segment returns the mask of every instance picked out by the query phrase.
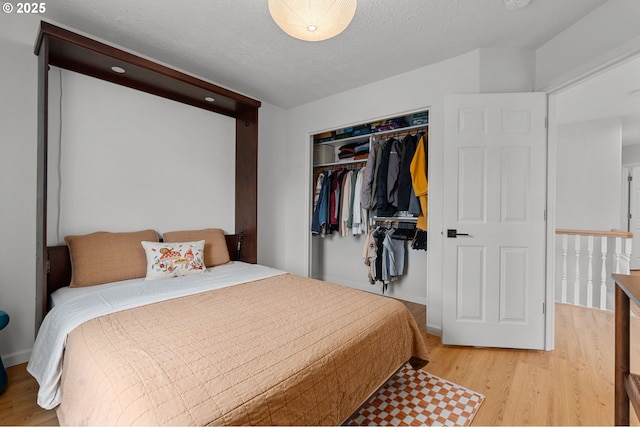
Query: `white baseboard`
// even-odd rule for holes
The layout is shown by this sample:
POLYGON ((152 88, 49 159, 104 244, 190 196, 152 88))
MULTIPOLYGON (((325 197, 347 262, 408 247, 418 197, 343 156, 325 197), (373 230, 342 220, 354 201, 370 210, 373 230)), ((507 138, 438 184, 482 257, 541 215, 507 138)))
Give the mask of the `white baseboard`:
POLYGON ((437 337, 442 337, 442 328, 440 327, 430 327, 427 323, 427 332, 432 335, 439 336, 437 337))
POLYGON ((9 367, 17 365, 28 362, 31 355, 31 349, 23 350, 24 351, 17 352, 2 356, 3 363, 5 367, 9 367))
POLYGON ((411 302, 419 304, 426 305, 426 296, 422 297, 422 296, 411 295, 400 292, 396 289, 393 288, 393 282, 388 285, 389 290, 382 294, 382 284, 378 282, 372 285, 353 282, 342 278, 325 276, 317 279, 328 282, 342 285, 368 292, 397 299, 411 302))

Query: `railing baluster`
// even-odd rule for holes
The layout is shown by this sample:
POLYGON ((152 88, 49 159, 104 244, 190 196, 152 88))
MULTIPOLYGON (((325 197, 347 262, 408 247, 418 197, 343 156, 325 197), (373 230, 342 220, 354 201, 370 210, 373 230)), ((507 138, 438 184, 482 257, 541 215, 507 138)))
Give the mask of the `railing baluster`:
POLYGON ((626 264, 624 272, 626 274, 630 274, 630 265, 632 250, 632 238, 629 238, 625 239, 625 258, 626 264))
POLYGON ((580 294, 579 290, 580 286, 580 245, 581 235, 574 235, 574 246, 576 259, 575 266, 575 275, 574 288, 573 303, 576 305, 580 305, 580 294))
POLYGON ((606 264, 606 260, 608 248, 608 238, 605 236, 601 236, 601 257, 602 261, 601 270, 601 275, 600 298, 600 309, 606 309, 607 285, 606 286, 607 279, 606 264))
POLYGON ((619 275, 621 271, 620 266, 620 261, 622 249, 621 246, 621 238, 616 236, 615 241, 615 273, 619 275))
POLYGON ((562 237, 562 249, 563 263, 562 268, 561 291, 561 301, 566 304, 567 300, 567 257, 568 239, 568 235, 564 234, 562 237))
POLYGON ((562 272, 559 271, 560 259, 556 257, 556 280, 561 280, 560 287, 555 282, 556 301, 594 308, 598 307, 603 310, 612 310, 611 303, 613 299, 613 290, 611 273, 622 274, 629 274, 631 266, 633 233, 617 229, 601 230, 556 229, 556 235, 562 235, 561 249, 557 246, 557 257, 562 256, 562 272), (573 281, 573 297, 569 293, 569 281, 573 281), (569 257, 575 255, 575 265, 569 266, 570 262, 569 257), (600 264, 596 259, 598 248, 600 251, 600 264), (600 285, 594 284, 600 274, 600 285), (597 245, 597 237, 601 238, 599 249, 597 245), (569 236, 573 236, 574 241, 572 246, 569 236), (586 239, 586 243, 582 249, 584 235, 586 239), (568 268, 574 267, 574 272, 569 272, 568 268), (568 254, 571 249, 574 253, 568 254), (581 294, 586 291, 586 295, 581 294))
POLYGON ((593 285, 592 281, 593 269, 592 265, 593 247, 593 236, 589 235, 587 239, 588 266, 587 275, 587 307, 592 308, 593 306, 593 285))

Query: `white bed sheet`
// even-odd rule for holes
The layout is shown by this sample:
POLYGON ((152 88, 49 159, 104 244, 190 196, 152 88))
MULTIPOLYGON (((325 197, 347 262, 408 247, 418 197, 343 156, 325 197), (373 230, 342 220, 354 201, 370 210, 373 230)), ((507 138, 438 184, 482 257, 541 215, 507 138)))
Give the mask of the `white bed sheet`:
POLYGON ((100 316, 156 302, 235 285, 287 273, 270 267, 236 261, 232 263, 210 268, 201 274, 165 279, 153 280, 135 279, 84 288, 69 288, 58 294, 55 305, 45 318, 39 330, 28 365, 27 370, 39 382, 38 404, 45 409, 52 409, 60 403, 60 381, 62 373, 62 364, 67 335, 76 327, 86 321, 100 316))
MULTIPOLYGON (((73 288, 66 286, 55 291, 50 295, 51 301, 51 308, 70 300, 83 295, 96 292, 97 291, 96 286, 92 286, 73 288)), ((103 284, 98 287, 101 291, 106 289, 113 288, 125 287, 144 280, 144 278, 137 278, 135 279, 125 280, 117 282, 103 284)))

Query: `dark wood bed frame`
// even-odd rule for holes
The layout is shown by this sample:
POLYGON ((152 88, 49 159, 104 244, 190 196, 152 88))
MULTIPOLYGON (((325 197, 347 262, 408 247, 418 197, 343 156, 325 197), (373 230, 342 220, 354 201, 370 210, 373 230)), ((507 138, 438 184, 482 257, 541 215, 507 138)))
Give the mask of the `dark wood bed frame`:
MULTIPOLYGON (((37 155, 36 292, 36 331, 47 311, 49 296, 57 284, 67 281, 70 276, 70 267, 58 268, 58 261, 69 266, 67 248, 47 248, 47 184, 49 79, 48 74, 51 65, 121 85, 216 113, 236 118, 235 231, 227 239, 235 249, 234 239, 242 230, 244 241, 239 260, 251 263, 257 263, 257 166, 258 144, 258 112, 261 102, 93 39, 43 21, 33 51, 38 57, 38 132, 37 155), (115 66, 126 69, 125 74, 117 74, 110 69, 115 66), (214 98, 215 102, 206 101, 207 96, 214 98)), ((237 253, 233 248, 231 254, 237 253)))
MULTIPOLYGON (((51 294, 57 290, 70 284, 72 273, 72 268, 69 251, 67 245, 60 245, 58 246, 48 246, 46 249, 46 276, 44 286, 45 291, 44 300, 44 313, 48 312, 51 306, 51 294)), ((225 239, 231 260, 241 260, 244 235, 243 231, 239 234, 225 235, 225 239)))

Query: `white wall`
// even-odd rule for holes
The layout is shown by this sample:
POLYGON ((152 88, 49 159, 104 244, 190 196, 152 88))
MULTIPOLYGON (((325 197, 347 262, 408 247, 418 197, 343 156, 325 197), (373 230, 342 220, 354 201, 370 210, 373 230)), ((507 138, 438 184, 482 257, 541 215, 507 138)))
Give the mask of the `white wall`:
POLYGON ((235 176, 235 119, 72 72, 62 70, 62 152, 58 158, 59 133, 59 87, 60 69, 51 67, 49 120, 53 125, 50 134, 47 245, 63 244, 65 235, 90 233, 97 231, 133 231, 151 228, 160 233, 175 230, 214 227, 233 233, 235 226, 235 185, 231 177, 235 176), (59 169, 63 185, 57 186, 59 169), (60 201, 59 229, 58 224, 58 197, 60 201))
POLYGON ((2 62, 0 69, 0 156, 0 233, 0 302, 0 308, 10 315, 10 324, 0 332, 0 353, 6 366, 27 361, 33 343, 35 323, 35 279, 36 263, 35 259, 36 191, 37 113, 37 57, 32 53, 38 20, 34 17, 2 14, 0 18, 0 55, 2 62))
POLYGON ((288 199, 286 177, 287 172, 286 168, 288 155, 286 143, 287 139, 287 116, 286 111, 276 106, 263 102, 259 112, 258 176, 258 232, 257 263, 283 269, 287 269, 286 250, 287 241, 284 237, 289 226, 286 222, 286 200, 288 199))
POLYGON ((586 74, 598 72, 609 64, 625 59, 629 52, 640 52, 640 26, 637 21, 640 14, 640 1, 634 0, 609 0, 563 32, 536 50, 536 89, 543 91, 571 83, 586 74))
MULTIPOLYGON (((622 223, 622 207, 624 203, 622 196, 622 126, 620 118, 604 119, 570 123, 557 126, 556 132, 557 150, 556 163, 556 228, 597 230, 626 229, 626 222, 622 223)), ((578 301, 582 306, 587 304, 588 252, 587 237, 580 237, 581 252, 579 274, 581 283, 578 296, 574 296, 574 284, 576 277, 575 236, 567 236, 566 281, 566 293, 568 302, 578 301)), ((592 294, 594 307, 600 306, 601 258, 601 237, 595 237, 593 245, 593 258, 591 276, 594 290, 592 294)), ((555 241, 555 299, 560 302, 562 294, 562 278, 564 266, 562 243, 563 237, 557 235, 555 241)), ((615 271, 614 249, 615 245, 614 239, 607 239, 607 249, 606 272, 615 271)), ((613 284, 606 274, 606 286, 609 297, 613 294, 613 284)), ((559 109, 563 106, 562 93, 556 97, 559 109)), ((613 309, 612 302, 609 298, 605 305, 609 309, 613 309)))
POLYGON ((557 131, 557 186, 556 201, 557 207, 556 224, 557 228, 564 228, 598 230, 610 230, 614 228, 621 228, 620 220, 621 198, 620 184, 622 168, 621 122, 619 118, 613 118, 559 125, 557 131))
POLYGON ((530 92, 534 90, 535 84, 535 55, 534 51, 509 49, 480 49, 479 65, 480 85, 479 91, 482 93, 489 93, 530 92))
POLYGON ((622 148, 622 164, 629 164, 640 163, 640 144, 635 144, 631 145, 624 145, 622 148))

